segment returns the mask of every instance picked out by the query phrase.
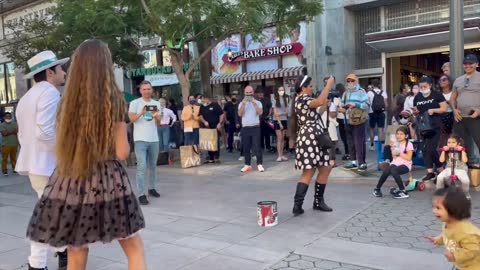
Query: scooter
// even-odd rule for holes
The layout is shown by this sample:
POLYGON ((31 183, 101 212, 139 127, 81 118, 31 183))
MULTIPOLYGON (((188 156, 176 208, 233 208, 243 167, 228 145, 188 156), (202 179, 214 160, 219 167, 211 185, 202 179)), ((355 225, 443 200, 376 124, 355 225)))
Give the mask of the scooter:
POLYGON ((451 173, 451 174, 449 178, 450 181, 448 181, 444 184, 447 186, 454 186, 457 188, 461 188, 462 184, 455 172, 456 163, 457 159, 453 158, 455 153, 460 153, 459 158, 461 158, 461 153, 466 150, 465 149, 465 148, 460 146, 453 148, 448 148, 444 147, 439 149, 440 151, 445 152, 446 152, 447 158, 452 160, 451 173))

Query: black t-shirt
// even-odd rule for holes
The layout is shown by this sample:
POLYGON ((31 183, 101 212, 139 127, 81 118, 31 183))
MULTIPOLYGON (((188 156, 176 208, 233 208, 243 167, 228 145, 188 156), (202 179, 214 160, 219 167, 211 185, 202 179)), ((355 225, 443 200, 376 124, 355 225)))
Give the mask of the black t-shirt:
POLYGON ((261 100, 263 111, 263 112, 260 118, 261 120, 264 119, 265 119, 270 116, 269 114, 272 108, 272 103, 270 99, 268 98, 264 98, 261 100))
POLYGON ((208 122, 209 126, 209 128, 216 128, 220 121, 220 117, 223 113, 222 109, 221 108, 218 103, 211 103, 210 105, 206 106, 202 106, 200 110, 200 114, 204 119, 204 120, 208 122))
MULTIPOLYGON (((442 93, 432 90, 429 96, 425 97, 420 93, 416 95, 413 102, 414 106, 418 109, 420 115, 425 113, 426 112, 430 109, 435 109, 440 108, 440 103, 442 102, 446 102, 445 98, 442 93)), ((432 120, 438 125, 441 121, 442 114, 433 114, 432 116, 432 120)))
POLYGON ((229 101, 224 105, 224 110, 226 113, 226 120, 230 122, 231 123, 235 123, 236 121, 236 120, 237 107, 233 102, 229 101))

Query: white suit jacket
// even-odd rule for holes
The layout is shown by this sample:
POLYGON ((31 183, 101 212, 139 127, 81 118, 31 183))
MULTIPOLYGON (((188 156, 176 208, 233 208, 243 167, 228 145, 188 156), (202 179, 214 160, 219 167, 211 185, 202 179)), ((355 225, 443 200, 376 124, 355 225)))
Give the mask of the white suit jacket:
POLYGON ((60 101, 60 94, 55 86, 46 81, 42 81, 31 88, 20 100, 17 106, 16 115, 18 126, 18 138, 21 147, 15 170, 20 174, 26 175, 31 174, 43 176, 51 176, 56 166, 56 161, 54 153, 55 149, 55 130, 57 109, 60 101))

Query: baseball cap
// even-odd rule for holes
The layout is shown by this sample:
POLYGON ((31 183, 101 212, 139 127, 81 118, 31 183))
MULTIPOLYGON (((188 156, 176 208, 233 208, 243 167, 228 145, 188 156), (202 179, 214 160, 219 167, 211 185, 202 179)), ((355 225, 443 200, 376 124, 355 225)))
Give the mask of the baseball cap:
POLYGON ((353 74, 349 74, 346 76, 346 80, 351 79, 357 81, 358 81, 358 78, 355 74, 351 73, 353 74))
POLYGON ((463 61, 463 64, 471 64, 478 63, 478 57, 477 59, 476 55, 472 54, 467 54, 469 55, 466 55, 463 61))

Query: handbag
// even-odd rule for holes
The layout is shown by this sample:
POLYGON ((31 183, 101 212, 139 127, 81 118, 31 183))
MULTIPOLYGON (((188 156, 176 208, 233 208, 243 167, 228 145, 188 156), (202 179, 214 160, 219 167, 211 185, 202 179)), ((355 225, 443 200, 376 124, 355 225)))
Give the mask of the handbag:
POLYGON ((359 108, 354 107, 356 108, 351 108, 348 112, 349 124, 352 125, 360 125, 364 123, 368 120, 368 115, 367 111, 359 108))
POLYGON ((200 153, 197 145, 188 145, 184 146, 180 146, 180 153, 181 167, 184 168, 188 168, 193 167, 200 166, 201 162, 200 153))
POLYGON ((435 129, 433 125, 432 120, 430 116, 427 111, 417 116, 417 120, 416 123, 418 132, 422 137, 427 138, 433 137, 435 134, 435 129))
POLYGON ((332 141, 328 131, 328 126, 329 122, 328 115, 327 113, 327 125, 326 127, 324 123, 321 115, 319 119, 321 124, 321 128, 322 130, 320 134, 317 134, 316 138, 319 146, 321 150, 328 150, 334 147, 334 145, 333 141, 332 141))
POLYGON ((200 150, 211 151, 218 151, 218 136, 217 129, 212 129, 202 128, 200 129, 199 130, 199 146, 200 150))

